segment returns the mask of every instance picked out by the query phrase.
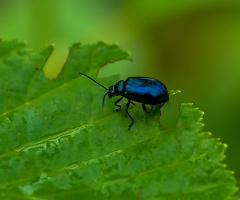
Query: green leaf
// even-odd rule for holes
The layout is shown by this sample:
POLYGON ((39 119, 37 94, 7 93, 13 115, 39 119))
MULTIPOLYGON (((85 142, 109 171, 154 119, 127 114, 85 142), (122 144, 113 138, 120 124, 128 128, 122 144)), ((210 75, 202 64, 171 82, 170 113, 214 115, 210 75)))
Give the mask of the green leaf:
POLYGON ((177 94, 182 92, 179 90, 171 90, 169 93, 170 96, 176 95, 177 94))
POLYGON ((0 166, 0 199, 33 199, 41 200, 50 199, 137 199, 199 199, 218 199, 232 199, 232 194, 236 191, 234 179, 231 172, 227 170, 222 162, 226 146, 222 144, 216 139, 211 138, 209 133, 200 132, 202 125, 202 112, 188 104, 182 104, 180 108, 180 116, 175 127, 165 130, 159 124, 159 109, 147 115, 141 109, 141 105, 131 106, 130 112, 136 120, 131 132, 127 130, 130 120, 123 109, 116 113, 112 112, 114 108, 113 100, 106 99, 105 110, 101 110, 102 97, 106 91, 87 78, 77 73, 82 72, 94 78, 107 87, 113 84, 118 80, 117 76, 100 79, 95 78, 99 67, 123 59, 129 59, 129 54, 121 49, 116 45, 110 45, 100 42, 95 44, 81 45, 77 43, 70 48, 69 57, 57 79, 47 80, 42 72, 42 67, 51 53, 52 45, 40 52, 33 52, 29 50, 26 44, 16 41, 1 41, 0 41, 0 166))

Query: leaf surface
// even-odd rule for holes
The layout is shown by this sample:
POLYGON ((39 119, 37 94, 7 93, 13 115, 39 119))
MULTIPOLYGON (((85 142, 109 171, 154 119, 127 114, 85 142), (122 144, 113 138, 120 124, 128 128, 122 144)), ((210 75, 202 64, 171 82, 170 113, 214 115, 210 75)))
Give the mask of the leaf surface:
MULTIPOLYGON (((87 78, 78 74, 79 71, 94 78, 106 87, 115 84, 118 80, 117 76, 100 79, 95 78, 99 68, 116 61, 129 58, 129 54, 121 49, 116 45, 110 45, 100 42, 93 44, 83 45, 76 43, 70 48, 69 57, 57 79, 47 80, 41 70, 52 51, 52 45, 40 52, 33 52, 29 50, 26 44, 16 41, 0 41, 0 190, 0 199, 59 199, 161 199, 199 199, 232 199, 232 194, 236 191, 235 181, 230 171, 226 170, 222 162, 226 146, 211 137, 209 133, 200 132, 202 125, 202 112, 186 103, 181 105, 179 118, 175 127, 165 130, 159 124, 159 109, 147 115, 142 111, 140 103, 128 110, 136 120, 130 132, 126 129, 130 122, 124 109, 114 113, 114 99, 106 100, 104 112, 101 108, 102 98, 106 91, 87 78)), ((120 105, 125 106, 124 102, 120 105)))

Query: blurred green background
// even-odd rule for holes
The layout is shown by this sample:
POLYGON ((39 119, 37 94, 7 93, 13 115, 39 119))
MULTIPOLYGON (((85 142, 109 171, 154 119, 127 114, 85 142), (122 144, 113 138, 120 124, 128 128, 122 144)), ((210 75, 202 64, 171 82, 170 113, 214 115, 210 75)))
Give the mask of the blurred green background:
POLYGON ((240 94, 240 1, 226 0, 219 1, 211 0, 192 1, 184 0, 161 1, 151 0, 134 0, 130 1, 122 0, 117 1, 107 0, 26 0, 0 0, 0 36, 6 39, 16 38, 21 41, 26 41, 32 49, 39 50, 50 44, 55 43, 55 49, 44 70, 47 77, 52 78, 56 77, 65 61, 68 53, 68 46, 77 41, 84 43, 94 43, 101 40, 111 43, 117 43, 124 49, 130 51, 133 62, 125 61, 109 65, 100 71, 99 77, 115 74, 120 74, 123 79, 129 76, 149 76, 160 80, 165 83, 169 90, 178 89, 183 92, 171 98, 169 103, 162 110, 162 122, 165 127, 171 127, 176 123, 178 115, 178 108, 181 102, 190 102, 205 112, 203 121, 205 125, 204 131, 211 131, 214 137, 221 138, 221 142, 228 144, 226 155, 227 168, 235 171, 235 176, 239 183, 240 177, 240 161, 239 157, 240 149, 240 108, 239 104, 240 94))

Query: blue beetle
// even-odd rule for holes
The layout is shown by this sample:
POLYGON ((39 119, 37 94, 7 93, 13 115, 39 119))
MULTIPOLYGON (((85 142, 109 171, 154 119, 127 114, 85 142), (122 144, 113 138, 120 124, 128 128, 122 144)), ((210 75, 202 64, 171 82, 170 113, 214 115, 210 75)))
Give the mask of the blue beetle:
POLYGON ((109 89, 99 83, 90 77, 80 72, 78 73, 81 74, 85 76, 93 81, 108 91, 103 97, 102 108, 104 108, 104 103, 106 95, 108 95, 109 99, 110 99, 115 96, 122 96, 117 100, 114 103, 118 108, 113 111, 118 111, 121 107, 122 106, 118 104, 123 98, 124 97, 128 99, 128 101, 126 105, 126 111, 130 119, 132 120, 128 128, 128 130, 130 130, 134 122, 134 118, 129 114, 128 109, 131 103, 135 105, 132 101, 142 103, 142 107, 145 112, 147 113, 151 112, 154 106, 159 105, 160 105, 160 108, 167 102, 169 101, 169 94, 165 85, 161 82, 155 79, 147 77, 130 77, 125 80, 121 80, 114 85, 110 86, 109 89), (151 109, 147 112, 146 104, 148 105, 152 105, 151 109))

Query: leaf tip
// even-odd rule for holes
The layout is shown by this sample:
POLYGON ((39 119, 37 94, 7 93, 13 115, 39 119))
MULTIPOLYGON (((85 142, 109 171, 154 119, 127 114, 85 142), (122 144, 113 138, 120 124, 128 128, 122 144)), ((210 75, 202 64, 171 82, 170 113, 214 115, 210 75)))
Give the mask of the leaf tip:
POLYGON ((182 103, 180 106, 180 112, 178 124, 179 126, 183 127, 188 130, 192 130, 199 131, 204 125, 205 124, 201 123, 203 114, 204 113, 197 108, 194 108, 192 107, 193 103, 182 103))
POLYGON ((229 146, 227 144, 223 144, 223 146, 225 149, 229 146))
POLYGON ((207 133, 209 134, 207 135, 212 136, 212 133, 210 132, 207 133))
POLYGON ((179 90, 171 90, 169 93, 170 97, 171 96, 181 93, 181 91, 179 90))
POLYGON ((70 50, 75 48, 78 49, 81 47, 81 42, 79 41, 74 43, 69 47, 69 51, 70 50))

